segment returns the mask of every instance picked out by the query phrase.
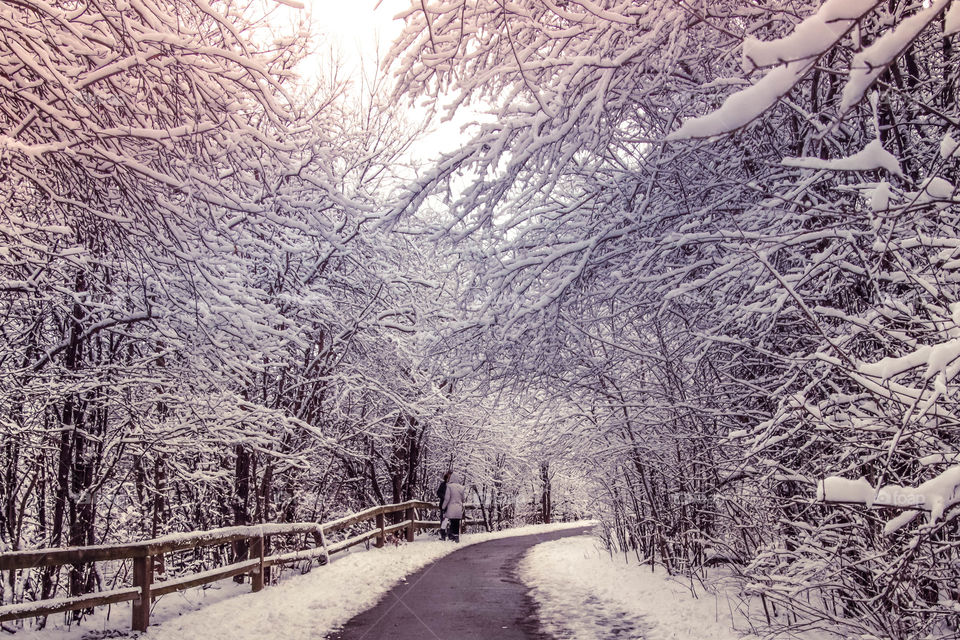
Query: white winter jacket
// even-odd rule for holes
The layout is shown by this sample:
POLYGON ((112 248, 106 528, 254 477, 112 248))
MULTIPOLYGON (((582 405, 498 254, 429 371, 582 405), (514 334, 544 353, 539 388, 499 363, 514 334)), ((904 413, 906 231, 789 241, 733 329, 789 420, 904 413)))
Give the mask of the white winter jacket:
POLYGON ((442 507, 444 517, 454 519, 462 519, 464 514, 465 488, 461 482, 457 474, 453 474, 448 481, 446 487, 442 507))

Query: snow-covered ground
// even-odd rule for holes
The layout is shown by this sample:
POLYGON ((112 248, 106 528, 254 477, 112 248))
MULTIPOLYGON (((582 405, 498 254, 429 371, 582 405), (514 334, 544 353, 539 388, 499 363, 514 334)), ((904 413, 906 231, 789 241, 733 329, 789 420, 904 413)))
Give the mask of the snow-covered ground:
POLYGON ((589 536, 579 536, 541 544, 533 548, 520 564, 521 577, 531 588, 540 609, 542 627, 557 639, 594 640, 744 640, 757 637, 736 631, 730 610, 723 597, 707 594, 695 599, 687 586, 645 566, 625 561, 622 556, 611 558, 597 539, 589 536))
MULTIPOLYGON (((293 575, 258 593, 251 593, 249 584, 238 585, 229 580, 163 597, 156 602, 151 617, 152 627, 140 637, 146 640, 262 640, 269 638, 288 640, 318 640, 360 612, 374 605, 391 587, 427 564, 463 546, 494 539, 583 526, 590 523, 581 523, 529 526, 500 532, 463 535, 460 545, 440 541, 432 536, 422 535, 415 543, 335 555, 331 563, 303 575, 293 575)), ((110 608, 98 608, 94 616, 71 628, 58 627, 61 616, 50 616, 47 630, 16 633, 17 640, 79 640, 83 638, 115 637, 129 634, 130 604, 110 608)))

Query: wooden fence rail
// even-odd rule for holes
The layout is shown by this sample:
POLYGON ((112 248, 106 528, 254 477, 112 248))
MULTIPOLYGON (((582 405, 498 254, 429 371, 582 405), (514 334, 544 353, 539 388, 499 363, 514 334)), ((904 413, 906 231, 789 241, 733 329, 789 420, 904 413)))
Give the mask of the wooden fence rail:
MULTIPOLYGON (((252 591, 260 591, 269 581, 269 568, 275 565, 319 558, 324 564, 330 555, 374 539, 375 547, 382 547, 390 534, 405 530, 406 540, 412 542, 417 529, 437 528, 441 523, 417 519, 417 509, 436 509, 436 504, 416 500, 397 504, 378 506, 326 523, 290 523, 229 527, 206 531, 171 535, 135 543, 18 551, 0 553, 0 571, 131 559, 133 563, 133 586, 78 596, 51 599, 0 606, 0 622, 132 601, 132 629, 144 632, 148 627, 152 600, 162 595, 245 574, 251 575, 252 591), (248 541, 249 558, 221 567, 161 582, 153 582, 154 565, 162 560, 163 554, 241 541, 248 541), (275 555, 266 555, 271 535, 307 534, 314 540, 314 547, 275 555), (374 529, 334 543, 328 542, 327 536, 368 520, 375 521, 374 529), (386 515, 402 513, 403 521, 386 526, 386 515)), ((482 520, 465 520, 464 525, 484 524, 482 520)))

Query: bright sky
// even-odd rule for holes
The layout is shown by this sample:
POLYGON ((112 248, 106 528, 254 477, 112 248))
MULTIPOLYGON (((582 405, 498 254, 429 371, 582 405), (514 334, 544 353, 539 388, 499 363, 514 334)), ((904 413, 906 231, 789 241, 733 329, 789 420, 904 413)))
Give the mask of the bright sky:
MULTIPOLYGON (((354 68, 349 73, 355 73, 362 61, 367 65, 372 64, 376 58, 378 42, 381 57, 386 55, 394 38, 403 30, 403 20, 394 20, 395 16, 408 8, 414 0, 300 0, 305 3, 312 16, 314 31, 330 39, 319 44, 322 49, 332 46, 344 56, 344 62, 354 68)), ((466 109, 464 114, 457 117, 456 122, 436 123, 433 132, 416 145, 416 153, 424 158, 434 156, 441 150, 449 151, 456 147, 461 136, 460 125, 476 115, 466 109)))
POLYGON ((379 40, 381 54, 385 54, 392 40, 403 29, 403 21, 393 20, 394 16, 410 6, 410 0, 304 0, 313 16, 314 29, 330 39, 330 44, 335 46, 348 58, 357 62, 362 58, 373 61, 379 40))
MULTIPOLYGON (((303 64, 325 65, 330 59, 324 54, 332 49, 341 59, 340 78, 355 77, 363 63, 369 73, 377 61, 378 49, 381 60, 387 53, 393 41, 405 27, 403 21, 393 19, 396 15, 406 10, 415 0, 265 0, 278 4, 279 16, 303 10, 289 9, 290 5, 302 2, 311 17, 312 32, 321 37, 316 43, 318 55, 303 64)), ((462 136, 460 126, 476 114, 465 109, 463 115, 458 115, 455 122, 434 123, 433 131, 415 145, 415 154, 423 158, 434 157, 441 151, 450 151, 457 147, 462 136)), ((301 69, 306 76, 311 76, 311 70, 301 69)))

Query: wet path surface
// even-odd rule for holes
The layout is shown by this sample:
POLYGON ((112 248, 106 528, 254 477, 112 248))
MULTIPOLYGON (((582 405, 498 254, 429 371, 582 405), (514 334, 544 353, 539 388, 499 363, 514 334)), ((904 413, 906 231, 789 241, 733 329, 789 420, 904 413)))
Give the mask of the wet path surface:
POLYGON ((390 591, 379 604, 349 621, 342 630, 327 636, 331 640, 517 640, 541 639, 533 603, 516 574, 517 565, 525 553, 536 544, 566 537, 589 533, 592 528, 586 527, 502 539, 472 545, 456 551, 413 574, 390 591))

